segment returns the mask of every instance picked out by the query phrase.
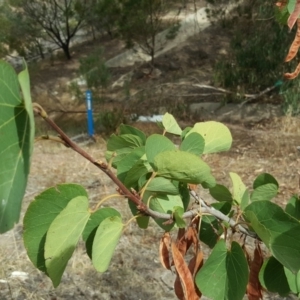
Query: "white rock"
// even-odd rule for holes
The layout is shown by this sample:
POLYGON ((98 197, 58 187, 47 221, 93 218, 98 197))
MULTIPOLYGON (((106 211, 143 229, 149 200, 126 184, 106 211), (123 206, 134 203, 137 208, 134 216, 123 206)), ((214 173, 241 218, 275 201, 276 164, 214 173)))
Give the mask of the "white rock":
POLYGON ((164 115, 153 115, 151 116, 139 116, 138 121, 141 122, 162 122, 163 116, 164 115))
POLYGON ((13 271, 10 276, 10 278, 14 279, 14 278, 24 281, 29 278, 29 274, 27 272, 17 271, 13 271))

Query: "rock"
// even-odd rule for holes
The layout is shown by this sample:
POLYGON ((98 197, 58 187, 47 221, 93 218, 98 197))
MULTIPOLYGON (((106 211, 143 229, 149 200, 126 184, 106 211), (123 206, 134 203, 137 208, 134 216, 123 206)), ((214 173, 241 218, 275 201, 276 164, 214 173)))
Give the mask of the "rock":
POLYGON ((217 52, 222 55, 228 55, 228 51, 224 48, 221 49, 217 52))
POLYGON ((22 281, 24 281, 28 279, 29 278, 29 274, 27 272, 19 271, 13 271, 10 276, 11 279, 18 279, 22 281))
POLYGON ((153 78, 159 78, 160 77, 162 73, 158 68, 154 68, 150 74, 150 77, 153 78))
POLYGON ((216 110, 220 108, 221 104, 217 102, 204 102, 202 103, 194 103, 190 105, 190 111, 194 113, 205 113, 214 114, 216 110))
POLYGON ((134 74, 132 70, 131 72, 125 74, 119 77, 111 86, 112 88, 119 87, 123 87, 127 82, 131 82, 133 75, 134 74))

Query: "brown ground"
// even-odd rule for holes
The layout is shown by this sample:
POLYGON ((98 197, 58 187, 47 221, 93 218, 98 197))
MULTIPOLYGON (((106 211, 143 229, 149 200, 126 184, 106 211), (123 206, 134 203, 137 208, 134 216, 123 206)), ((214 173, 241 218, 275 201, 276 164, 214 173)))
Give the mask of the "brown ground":
MULTIPOLYGON (((162 233, 153 223, 147 231, 140 231, 133 222, 122 237, 108 271, 103 274, 96 273, 85 252, 84 247, 80 244, 68 266, 61 284, 57 289, 53 289, 50 280, 43 274, 36 270, 28 259, 22 243, 22 222, 14 229, 0 237, 0 299, 102 299, 146 300, 167 299, 175 299, 171 284, 166 283, 168 275, 160 265, 158 258, 158 240, 162 233), (24 282, 18 278, 10 278, 13 271, 22 271, 28 273, 28 277, 24 282)), ((229 185, 229 171, 238 173, 250 188, 256 175, 267 171, 276 177, 280 185, 280 194, 275 200, 283 206, 292 194, 299 193, 299 180, 300 154, 296 147, 300 145, 300 120, 296 118, 283 117, 256 124, 232 124, 228 124, 233 136, 234 143, 230 151, 205 157, 219 183, 229 185)), ((178 114, 184 117, 183 124, 205 119, 205 115, 193 119, 190 112, 186 109, 186 103, 197 100, 206 101, 206 97, 192 96, 175 98, 175 94, 198 93, 199 91, 186 88, 176 89, 176 83, 184 81, 209 84, 211 80, 212 63, 217 55, 225 55, 228 42, 225 34, 218 34, 218 28, 214 27, 200 34, 199 40, 194 39, 157 60, 157 66, 162 72, 161 77, 144 76, 135 78, 130 87, 131 96, 136 91, 145 90, 143 98, 131 97, 144 112, 155 112, 160 105, 175 113, 177 108, 184 107, 178 114), (168 89, 163 84, 173 82, 168 89), (172 61, 174 68, 169 67, 172 61)), ((47 141, 42 141, 35 144, 30 177, 24 201, 22 217, 32 198, 46 188, 64 182, 80 183, 89 191, 91 206, 105 195, 113 192, 115 188, 108 179, 97 169, 71 150, 47 141)), ((52 67, 49 61, 43 62, 33 71, 34 100, 41 103, 48 110, 66 109, 71 110, 84 110, 84 104, 72 99, 66 87, 66 82, 75 77, 79 57, 83 56, 99 44, 105 48, 104 52, 107 58, 111 57, 120 52, 123 47, 121 42, 114 40, 101 40, 74 48, 74 59, 69 63, 58 57, 52 67)), ((65 130, 73 134, 85 131, 85 118, 78 115, 52 113, 65 130)), ((98 143, 83 147, 98 159, 104 158, 105 140, 98 136, 98 143)), ((131 217, 126 203, 116 199, 106 203, 122 211, 125 220, 131 217)), ((108 89, 106 95, 112 94, 125 97, 123 88, 114 90, 108 89)), ((153 132, 155 124, 138 124, 148 133, 153 132)), ((127 70, 113 70, 113 80, 117 78, 127 70)), ((120 105, 116 98, 110 102, 110 108, 120 105)), ((199 192, 210 202, 204 190, 199 192)), ((135 73, 145 67, 135 66, 135 73)), ((37 132, 44 132, 44 127, 40 126, 37 132)), ((96 110, 100 109, 101 105, 96 105, 96 110)))

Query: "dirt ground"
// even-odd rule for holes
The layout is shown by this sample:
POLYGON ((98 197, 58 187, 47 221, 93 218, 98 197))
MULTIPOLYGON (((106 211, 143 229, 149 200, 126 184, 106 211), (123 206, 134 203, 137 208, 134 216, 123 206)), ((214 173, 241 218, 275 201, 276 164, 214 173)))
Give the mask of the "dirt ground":
MULTIPOLYGON (((161 267, 158 257, 158 241, 163 232, 154 223, 145 231, 139 230, 133 222, 122 237, 107 272, 100 274, 94 270, 82 244, 77 248, 69 264, 59 287, 55 290, 47 276, 35 269, 27 257, 22 240, 22 219, 28 205, 35 196, 48 187, 65 182, 79 183, 88 190, 91 206, 109 193, 113 193, 115 188, 106 176, 71 150, 48 141, 40 141, 35 144, 30 176, 23 205, 21 220, 14 229, 0 237, 0 300, 13 299, 21 300, 26 299, 64 300, 73 299, 169 300, 175 298, 172 288, 172 274, 161 267), (12 276, 17 271, 25 272, 25 278, 12 276)), ((217 56, 228 56, 228 32, 220 32, 219 27, 212 27, 157 60, 156 67, 162 74, 147 74, 148 64, 136 65, 130 68, 117 68, 112 71, 111 85, 104 93, 105 101, 95 104, 95 113, 106 107, 123 107, 124 101, 129 101, 125 108, 127 114, 156 113, 162 108, 181 117, 181 123, 186 125, 207 119, 206 115, 195 115, 187 109, 187 105, 196 101, 221 101, 219 96, 198 95, 204 92, 191 87, 191 83, 210 84, 212 79, 212 66, 217 56), (127 98, 123 87, 112 88, 112 83, 131 70, 133 74, 127 98)), ((299 193, 300 153, 297 148, 300 144, 300 118, 280 117, 265 120, 259 123, 246 123, 242 120, 236 124, 228 123, 233 136, 233 146, 229 152, 204 156, 204 160, 211 166, 212 172, 219 183, 230 186, 229 172, 236 172, 241 176, 246 185, 250 187, 255 177, 264 172, 271 173, 280 183, 280 192, 275 201, 283 206, 293 194, 299 193)), ((74 59, 68 62, 59 56, 53 62, 47 61, 31 66, 34 101, 38 102, 44 106, 64 129, 72 135, 84 132, 86 128, 85 114, 73 114, 58 112, 62 110, 85 110, 84 100, 76 99, 71 95, 66 83, 77 77, 78 59, 100 46, 104 48, 104 55, 107 60, 124 50, 123 42, 103 38, 73 48, 74 59)), ((105 145, 105 135, 97 134, 97 142, 83 147, 93 156, 99 159, 104 159, 105 145)), ((131 217, 127 204, 117 199, 113 199, 105 203, 121 210, 125 221, 131 217)), ((139 124, 148 134, 158 130, 155 124, 139 124)), ((38 134, 47 132, 47 127, 37 120, 38 134)), ((203 189, 198 192, 210 203, 210 198, 203 189)), ((274 296, 266 295, 266 299, 281 299, 274 296)))

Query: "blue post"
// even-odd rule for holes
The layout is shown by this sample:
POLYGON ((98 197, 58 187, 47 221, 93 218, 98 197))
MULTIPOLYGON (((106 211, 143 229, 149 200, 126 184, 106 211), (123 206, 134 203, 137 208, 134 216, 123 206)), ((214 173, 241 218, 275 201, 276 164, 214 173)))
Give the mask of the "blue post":
POLYGON ((87 90, 86 93, 86 100, 87 110, 88 128, 88 133, 90 137, 94 137, 94 126, 93 119, 92 102, 92 92, 89 90, 87 90))

